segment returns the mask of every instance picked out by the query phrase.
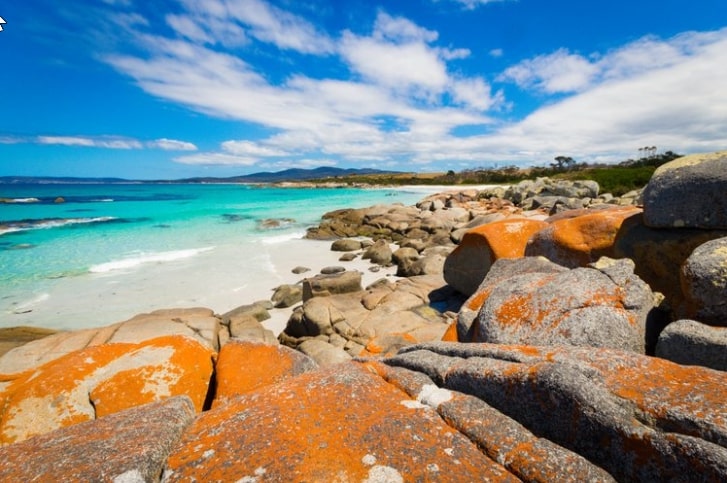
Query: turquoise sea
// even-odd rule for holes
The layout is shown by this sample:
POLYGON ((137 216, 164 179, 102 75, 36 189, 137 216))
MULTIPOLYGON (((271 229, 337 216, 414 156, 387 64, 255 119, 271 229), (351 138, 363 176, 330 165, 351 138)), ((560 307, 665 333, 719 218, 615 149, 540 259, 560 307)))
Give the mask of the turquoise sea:
MULTIPOLYGON (((285 242, 302 238, 307 227, 315 225, 323 213, 334 209, 397 202, 411 205, 426 195, 420 190, 326 188, 322 189, 281 188, 243 185, 150 184, 38 184, 34 185, 0 185, 0 327, 19 325, 38 325, 71 328, 115 321, 114 315, 126 313, 111 305, 129 306, 133 316, 133 300, 112 300, 104 287, 116 294, 122 292, 113 288, 148 281, 139 297, 154 303, 154 291, 174 290, 174 283, 187 276, 195 283, 195 269, 203 269, 193 261, 204 259, 204 277, 215 279, 213 263, 221 264, 218 273, 230 275, 233 270, 238 288, 265 282, 265 273, 274 270, 270 261, 276 250, 290 250, 291 245, 285 242), (84 310, 63 312, 65 306, 94 304, 84 310), (164 286, 154 286, 154 277, 168 280, 164 286), (60 301, 59 297, 76 299, 60 301), (92 294, 98 301, 89 300, 92 294)), ((215 280, 209 280, 210 290, 224 290, 215 280)), ((123 297, 135 298, 127 292, 123 297)))

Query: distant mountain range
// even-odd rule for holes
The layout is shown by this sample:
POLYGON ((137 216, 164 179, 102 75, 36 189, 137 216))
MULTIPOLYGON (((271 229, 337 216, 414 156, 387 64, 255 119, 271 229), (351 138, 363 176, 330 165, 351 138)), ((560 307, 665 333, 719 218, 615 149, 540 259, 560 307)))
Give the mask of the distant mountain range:
POLYGON ((221 178, 222 177, 202 177, 172 180, 133 180, 118 178, 90 178, 68 177, 43 177, 9 176, 0 177, 0 184, 90 184, 94 183, 107 184, 127 184, 131 183, 148 184, 173 183, 189 183, 193 184, 210 183, 273 183, 291 181, 303 181, 315 179, 332 178, 357 175, 388 174, 397 174, 401 172, 370 169, 360 169, 350 168, 346 169, 331 167, 320 167, 312 169, 305 169, 295 168, 277 172, 260 172, 247 175, 221 178))

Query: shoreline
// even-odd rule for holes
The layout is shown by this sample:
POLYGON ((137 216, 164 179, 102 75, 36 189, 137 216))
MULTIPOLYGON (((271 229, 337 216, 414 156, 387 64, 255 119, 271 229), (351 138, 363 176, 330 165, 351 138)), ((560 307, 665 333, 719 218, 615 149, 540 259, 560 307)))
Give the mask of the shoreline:
MULTIPOLYGON (((51 281, 13 306, 7 304, 0 315, 0 327, 9 328, 21 326, 65 331, 101 327, 127 320, 137 315, 161 309, 203 307, 211 309, 219 315, 238 307, 260 301, 269 301, 275 289, 282 284, 296 284, 305 278, 315 276, 323 267, 338 266, 362 272, 362 286, 366 286, 381 278, 394 277, 397 267, 379 268, 378 273, 369 270, 373 265, 366 260, 338 261, 342 253, 330 251, 332 240, 324 241, 283 236, 279 240, 273 236, 268 239, 238 245, 227 243, 204 250, 197 248, 195 256, 171 261, 146 263, 142 266, 97 273, 90 272, 51 281), (309 272, 297 275, 291 272, 297 265, 310 268, 309 272)), ((399 186, 400 191, 419 193, 422 199, 443 192, 486 189, 495 185, 483 185, 460 187, 421 185, 399 186)), ((263 322, 263 326, 273 331, 277 336, 284 328, 294 307, 284 309, 270 309, 271 318, 263 322)))

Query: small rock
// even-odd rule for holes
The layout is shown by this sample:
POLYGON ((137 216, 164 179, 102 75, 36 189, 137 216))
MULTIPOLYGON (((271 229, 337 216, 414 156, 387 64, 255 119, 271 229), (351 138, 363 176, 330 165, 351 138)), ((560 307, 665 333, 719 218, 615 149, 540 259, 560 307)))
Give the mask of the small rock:
POLYGON ((271 300, 275 308, 285 308, 290 307, 302 301, 302 286, 297 284, 295 285, 286 284, 278 287, 273 294, 271 300))
POLYGON ((362 248, 361 241, 353 239, 340 239, 335 241, 334 241, 331 247, 331 251, 350 252, 359 250, 362 248))
POLYGON ((295 274, 301 274, 310 271, 311 269, 307 267, 299 266, 292 269, 291 272, 295 274))
POLYGON ((327 267, 324 267, 320 272, 321 274, 328 275, 334 274, 341 273, 346 271, 345 267, 337 266, 331 266, 327 267))

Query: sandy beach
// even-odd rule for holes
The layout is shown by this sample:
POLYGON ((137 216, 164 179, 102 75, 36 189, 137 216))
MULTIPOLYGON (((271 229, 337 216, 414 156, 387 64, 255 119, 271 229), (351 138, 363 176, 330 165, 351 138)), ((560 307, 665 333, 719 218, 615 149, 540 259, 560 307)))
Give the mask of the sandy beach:
MULTIPOLYGON (((351 262, 339 262, 341 253, 330 251, 331 242, 302 239, 303 234, 277 237, 273 233, 265 240, 237 245, 228 241, 212 242, 210 247, 201 247, 191 256, 170 261, 152 260, 137 266, 125 267, 121 266, 105 272, 76 275, 53 280, 0 314, 0 327, 26 326, 70 330, 103 326, 129 319, 135 315, 165 308, 208 307, 220 315, 239 306, 270 299, 275 288, 283 284, 293 284, 318 273, 324 267, 336 265, 362 272, 364 287, 382 277, 393 277, 397 267, 383 268, 375 273, 368 270, 373 266, 367 261, 358 259, 351 262), (310 268, 309 272, 299 275, 292 273, 292 269, 298 266, 310 268)), ((474 186, 402 186, 401 191, 421 193, 421 199, 436 193, 469 189, 482 190, 492 185, 474 186)), ((272 318, 263 324, 277 334, 283 330, 292 309, 276 309, 271 311, 272 318)))
MULTIPOLYGON (((382 277, 391 276, 397 268, 382 268, 377 274, 370 271, 371 263, 358 259, 351 262, 339 262, 341 253, 330 251, 331 242, 296 239, 277 242, 259 243, 246 247, 244 251, 230 246, 223 246, 201 253, 194 257, 167 263, 155 263, 134 269, 95 274, 91 273, 61 280, 43 293, 34 294, 13 313, 3 315, 3 326, 51 327, 64 330, 98 327, 128 319, 137 314, 164 308, 207 307, 220 314, 239 306, 262 300, 269 300, 278 285, 297 283, 306 277, 315 275, 324 267, 335 265, 362 272, 364 286, 382 277), (292 269, 299 266, 310 268, 309 273, 293 274, 292 269), (267 268, 263 271, 258 268, 261 264, 267 268)), ((283 330, 292 309, 276 309, 271 311, 272 318, 263 324, 277 334, 283 330)))

